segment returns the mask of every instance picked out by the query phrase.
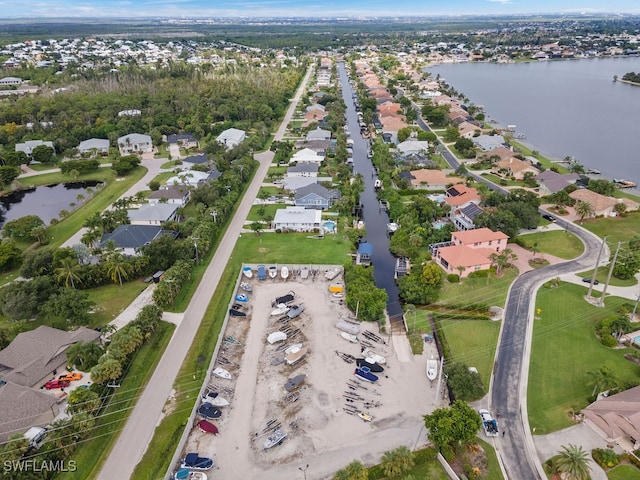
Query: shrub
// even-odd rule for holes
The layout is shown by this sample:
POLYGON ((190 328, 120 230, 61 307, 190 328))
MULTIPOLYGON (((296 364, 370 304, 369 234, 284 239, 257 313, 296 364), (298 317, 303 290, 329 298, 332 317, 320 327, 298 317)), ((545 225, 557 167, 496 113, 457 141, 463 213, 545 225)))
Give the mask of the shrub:
POLYGON ((611 348, 617 346, 618 342, 615 337, 614 337, 610 334, 603 334, 601 337, 600 342, 604 345, 611 348))
POLYGON ((619 457, 613 450, 609 449, 602 449, 598 448, 592 450, 592 456, 595 462, 602 467, 608 469, 612 468, 619 464, 619 457))
POLYGON ((158 191, 160 187, 160 182, 157 180, 151 180, 148 185, 149 189, 152 191, 158 191))
POLYGON ((443 445, 445 446, 442 446, 440 451, 447 462, 451 462, 455 459, 456 455, 455 451, 452 447, 448 445, 443 445))
POLYGON ((434 461, 437 457, 437 450, 433 447, 426 447, 428 448, 421 449, 413 452, 413 458, 416 465, 420 465, 434 461))
POLYGON ((458 283, 460 278, 458 274, 448 274, 447 277, 447 281, 450 283, 458 283))

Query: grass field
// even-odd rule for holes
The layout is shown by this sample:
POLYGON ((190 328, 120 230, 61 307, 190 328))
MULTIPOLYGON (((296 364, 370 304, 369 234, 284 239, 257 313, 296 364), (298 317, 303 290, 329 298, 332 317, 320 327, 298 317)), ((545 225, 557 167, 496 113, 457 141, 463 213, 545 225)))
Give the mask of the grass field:
POLYGON ((75 479, 82 480, 96 477, 115 442, 137 400, 139 394, 148 381, 162 355, 173 333, 175 326, 165 322, 161 322, 152 340, 142 346, 136 355, 127 374, 120 387, 112 397, 106 410, 102 412, 99 421, 88 439, 82 443, 70 458, 76 462, 77 471, 58 474, 55 478, 75 479))
POLYGON ((607 237, 607 242, 610 248, 615 249, 616 242, 627 242, 635 236, 640 235, 640 231, 638 227, 640 224, 640 212, 630 212, 625 217, 605 218, 599 218, 585 221, 582 226, 602 238, 607 237))
POLYGON ((609 480, 640 480, 640 470, 632 465, 620 465, 607 472, 607 476, 609 480))
POLYGON ((447 341, 451 350, 454 361, 463 363, 470 367, 476 367, 481 377, 485 391, 488 391, 498 337, 500 332, 501 322, 488 320, 440 320, 447 341))
POLYGON ((114 319, 126 308, 130 305, 133 301, 148 285, 138 280, 128 282, 124 283, 121 288, 119 284, 107 285, 86 290, 90 300, 96 303, 97 306, 91 316, 89 328, 93 328, 97 326, 105 325, 114 319))
POLYGON ((464 309, 474 309, 477 307, 504 306, 508 289, 510 285, 517 276, 517 269, 508 269, 502 272, 501 277, 497 278, 493 274, 484 278, 480 277, 468 278, 462 279, 462 283, 450 283, 445 281, 439 297, 438 305, 442 305, 452 307, 464 309))
POLYGON ((522 188, 526 186, 520 181, 512 180, 488 173, 484 173, 480 176, 498 185, 518 187, 522 188))
POLYGON ((586 407, 594 386, 589 381, 588 372, 597 370, 604 365, 614 371, 618 381, 637 381, 640 368, 622 357, 629 349, 611 349, 602 345, 595 336, 595 324, 615 311, 620 305, 630 301, 608 296, 605 308, 594 307, 582 299, 587 289, 579 285, 562 283, 560 287, 552 289, 541 289, 537 294, 536 305, 541 311, 534 323, 529 377, 528 400, 529 424, 539 434, 545 434, 573 425, 567 414, 572 410, 586 407))
POLYGON ((564 259, 572 259, 581 255, 584 250, 584 244, 574 235, 564 230, 551 230, 553 231, 539 232, 523 235, 518 238, 527 243, 523 246, 528 249, 532 248, 533 244, 537 243, 539 253, 536 255, 547 254, 552 255, 564 259))
MULTIPOLYGON (((624 280, 616 278, 612 275, 610 279, 610 285, 614 286, 627 287, 634 286, 638 284, 638 280, 634 277, 630 279, 624 280)), ((596 275, 596 279, 601 283, 605 283, 608 273, 609 268, 610 267, 606 266, 599 267, 596 275)), ((577 274, 578 276, 591 279, 592 274, 593 270, 582 272, 577 274)))
POLYGON ((268 204, 266 205, 253 205, 247 217, 247 221, 265 221, 269 221, 273 220, 276 210, 283 209, 288 206, 284 204, 268 204), (260 211, 263 208, 263 213, 261 216, 260 211))

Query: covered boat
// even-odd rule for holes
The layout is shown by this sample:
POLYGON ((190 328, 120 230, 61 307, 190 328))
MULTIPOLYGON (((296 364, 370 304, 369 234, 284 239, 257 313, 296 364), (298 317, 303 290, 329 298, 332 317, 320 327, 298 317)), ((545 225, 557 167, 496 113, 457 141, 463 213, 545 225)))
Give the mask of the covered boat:
POLYGON ((252 287, 249 283, 245 282, 241 282, 243 283, 240 283, 240 288, 245 291, 247 292, 251 292, 252 291, 252 287))
POLYGON ((198 409, 198 414, 206 419, 220 418, 222 414, 222 411, 208 402, 204 402, 198 409))
POLYGON ((285 390, 288 392, 294 391, 298 388, 305 382, 306 378, 306 374, 299 374, 287 380, 287 381, 284 386, 285 390))
POLYGON ((284 360, 286 364, 291 366, 296 364, 302 360, 306 355, 308 351, 307 347, 301 346, 300 347, 289 352, 285 354, 284 360))
POLYGON ((269 344, 272 344, 277 343, 283 341, 287 339, 287 334, 283 332, 279 331, 277 331, 268 335, 267 340, 269 344))
POLYGON ((258 280, 262 280, 266 279, 266 269, 264 265, 259 265, 257 271, 257 276, 258 280))
POLYGON ((285 431, 277 427, 273 432, 265 441, 262 448, 266 450, 281 444, 287 435, 285 431))
POLYGON ((200 471, 192 471, 187 468, 179 468, 177 472, 173 476, 173 480, 207 480, 207 476, 204 472, 200 471))
POLYGON ((348 333, 352 335, 357 335, 359 332, 359 327, 355 324, 348 322, 344 321, 340 321, 335 324, 335 327, 344 332, 348 333))
POLYGON ((363 358, 358 358, 360 359, 356 359, 356 365, 359 367, 365 367, 369 368, 370 371, 374 373, 380 373, 384 371, 384 367, 375 363, 368 362, 367 360, 363 358))
POLYGON ((285 280, 289 277, 289 270, 287 266, 283 266, 281 269, 281 277, 284 281, 285 280))
POLYGON ((217 397, 210 399, 206 401, 210 403, 215 407, 225 407, 230 405, 229 401, 222 397, 221 396, 217 396, 217 397))
POLYGON ((246 313, 240 310, 235 309, 231 308, 233 309, 229 309, 229 314, 234 317, 245 317, 247 316, 246 313))
POLYGON ((210 433, 215 435, 219 433, 218 428, 213 424, 206 420, 202 420, 198 422, 197 426, 199 430, 205 433, 210 433))
POLYGON ((277 316, 286 314, 290 309, 290 307, 283 303, 279 303, 281 304, 278 304, 276 309, 272 311, 270 315, 273 316, 277 316))
POLYGON ((335 279, 342 271, 341 267, 335 267, 335 268, 325 271, 325 279, 330 280, 330 281, 335 279))
POLYGON ((268 269, 268 274, 270 278, 275 279, 277 276, 278 270, 276 266, 270 266, 268 269))
POLYGON ((244 302, 242 303, 248 302, 249 298, 247 294, 243 293, 240 293, 235 296, 235 300, 238 302, 244 302))
POLYGON ((359 367, 354 370, 354 375, 362 380, 372 383, 375 383, 378 379, 378 377, 372 373, 368 367, 359 367))
POLYGON ((303 279, 303 280, 308 278, 309 274, 309 269, 306 267, 302 267, 301 271, 300 272, 300 278, 303 279))
POLYGON ((215 462, 210 458, 204 457, 200 457, 198 453, 188 453, 185 457, 181 465, 182 468, 185 468, 197 470, 207 470, 213 467, 215 462))
POLYGON ((282 296, 276 297, 272 304, 274 307, 279 305, 282 304, 288 305, 288 304, 293 302, 295 298, 295 292, 291 291, 286 294, 282 296))
POLYGON ((426 371, 426 375, 427 377, 430 381, 434 381, 436 379, 438 371, 438 361, 432 357, 427 361, 426 371))
POLYGON ((250 266, 246 266, 248 267, 244 267, 242 271, 243 275, 247 278, 252 278, 253 274, 252 269, 250 266))
POLYGON ((230 372, 223 368, 219 367, 218 367, 214 369, 212 373, 219 378, 228 379, 230 380, 232 377, 230 373, 230 372))
POLYGON ((344 332, 341 332, 340 334, 342 338, 352 343, 358 343, 358 337, 355 335, 344 332))

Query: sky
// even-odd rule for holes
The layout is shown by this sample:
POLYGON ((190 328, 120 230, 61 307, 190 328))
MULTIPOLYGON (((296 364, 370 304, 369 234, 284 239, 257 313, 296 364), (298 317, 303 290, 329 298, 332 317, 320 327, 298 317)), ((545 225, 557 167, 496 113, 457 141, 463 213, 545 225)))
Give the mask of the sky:
POLYGON ((24 17, 32 18, 45 17, 218 17, 314 17, 444 15, 544 13, 592 13, 605 12, 640 13, 640 0, 419 0, 0 0, 0 15, 5 18, 24 17))

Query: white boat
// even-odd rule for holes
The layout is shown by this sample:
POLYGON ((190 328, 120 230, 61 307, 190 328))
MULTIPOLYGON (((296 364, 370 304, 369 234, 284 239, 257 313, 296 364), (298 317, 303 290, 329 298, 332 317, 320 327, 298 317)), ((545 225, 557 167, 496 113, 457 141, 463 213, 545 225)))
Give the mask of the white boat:
POLYGON ((433 381, 436 379, 438 371, 438 361, 432 357, 427 361, 426 374, 427 378, 431 381, 433 381))
POLYGON ((324 277, 328 280, 332 280, 336 278, 342 271, 341 267, 336 267, 334 268, 326 271, 324 277))
POLYGON ((303 279, 303 280, 308 278, 309 273, 309 269, 306 267, 302 267, 301 271, 300 272, 300 278, 303 279))
POLYGON ((358 415, 359 418, 366 422, 372 422, 373 418, 371 415, 363 412, 359 412, 358 415))
POLYGON ((305 357, 308 351, 307 347, 303 346, 295 350, 286 354, 284 358, 286 365, 295 365, 305 357))
POLYGON ((355 335, 347 333, 343 331, 340 334, 342 338, 352 343, 358 343, 358 337, 355 335))
POLYGON ((344 321, 341 321, 337 323, 336 322, 335 327, 342 331, 352 335, 357 335, 359 332, 359 327, 356 325, 352 323, 344 321))
POLYGON ((216 397, 207 399, 207 403, 208 402, 215 407, 225 407, 230 405, 229 401, 222 397, 218 396, 216 397))
POLYGON ((252 287, 249 283, 245 282, 241 282, 243 283, 240 283, 240 288, 245 291, 247 292, 251 292, 252 291, 252 287))
POLYGON ((287 337, 286 333, 279 331, 278 331, 271 333, 267 338, 268 344, 272 344, 283 341, 287 339, 287 337))
POLYGON ((223 368, 219 367, 218 367, 214 369, 212 373, 219 378, 228 379, 230 380, 232 377, 230 373, 230 372, 223 368))
POLYGON ((392 234, 396 232, 400 226, 396 223, 394 222, 392 222, 387 224, 387 232, 390 234, 392 234))
POLYGON ((287 354, 298 351, 299 350, 303 347, 303 343, 295 343, 297 344, 293 344, 286 348, 284 352, 287 354))
POLYGON ((269 449, 282 443, 282 442, 287 436, 286 432, 278 428, 264 441, 263 447, 265 450, 269 449))
POLYGON ((286 314, 290 309, 290 307, 285 304, 280 303, 282 304, 278 304, 277 308, 271 312, 270 316, 277 316, 286 314))
POLYGON ((244 267, 242 271, 243 275, 247 278, 252 278, 253 274, 251 267, 244 267))
POLYGON ((289 277, 289 270, 287 266, 283 266, 281 269, 281 277, 284 281, 285 280, 289 277))
POLYGON ((268 269, 268 274, 270 278, 274 279, 277 277, 278 271, 276 266, 270 266, 268 269))
POLYGON ((379 189, 382 188, 382 184, 381 180, 377 179, 376 179, 374 183, 374 187, 375 189, 379 189))
POLYGON ((378 354, 374 351, 370 349, 366 348, 363 348, 362 353, 362 354, 365 358, 366 361, 370 363, 375 363, 381 365, 386 363, 386 358, 378 354))

